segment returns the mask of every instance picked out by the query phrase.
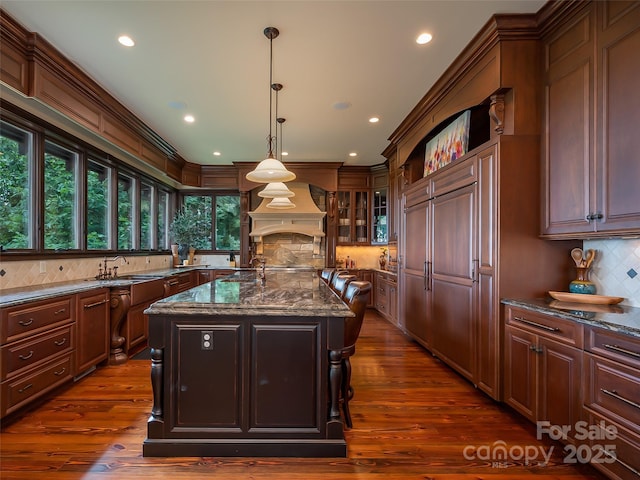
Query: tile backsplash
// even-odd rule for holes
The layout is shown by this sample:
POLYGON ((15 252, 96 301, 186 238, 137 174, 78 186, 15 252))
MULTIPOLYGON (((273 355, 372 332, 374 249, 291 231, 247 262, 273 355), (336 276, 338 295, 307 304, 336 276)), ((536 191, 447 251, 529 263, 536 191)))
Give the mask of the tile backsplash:
MULTIPOLYGON (((640 308, 640 239, 623 240, 613 239, 604 240, 585 240, 583 246, 585 250, 590 248, 598 251, 592 267, 590 279, 597 285, 597 294, 624 297, 622 304, 640 308)), ((98 273, 99 258, 61 258, 46 260, 24 261, 3 261, 0 257, 0 290, 5 289, 92 278, 98 273)), ((120 274, 168 268, 171 266, 171 257, 163 255, 156 256, 128 256, 126 262, 117 261, 120 274)), ((357 268, 378 268, 377 260, 381 252, 381 247, 345 247, 339 246, 336 250, 337 257, 343 259, 347 256, 357 261, 357 268)), ((204 255, 199 257, 196 252, 196 265, 206 265, 224 267, 229 265, 227 256, 215 255, 204 255)))
MULTIPOLYGON (((89 279, 94 278, 98 273, 98 266, 103 260, 99 257, 91 257, 89 258, 62 258, 22 261, 3 261, 0 257, 0 293, 3 289, 34 286, 69 281, 89 279)), ((172 264, 172 257, 168 255, 138 256, 129 256, 125 255, 126 261, 119 259, 109 265, 118 265, 118 275, 171 268, 172 264)), ((228 256, 214 255, 206 255, 200 256, 196 253, 194 265, 229 266, 228 256)))
POLYGON ((596 250, 596 257, 592 265, 590 280, 596 284, 597 294, 611 296, 624 297, 622 304, 636 307, 640 307, 640 239, 625 240, 621 239, 608 239, 604 240, 584 240, 583 250, 591 249, 596 250))

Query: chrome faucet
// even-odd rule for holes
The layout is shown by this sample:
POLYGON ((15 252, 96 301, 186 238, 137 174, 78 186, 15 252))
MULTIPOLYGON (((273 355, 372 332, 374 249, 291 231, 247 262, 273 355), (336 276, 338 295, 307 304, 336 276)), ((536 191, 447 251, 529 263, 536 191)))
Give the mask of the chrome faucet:
POLYGON ((121 255, 116 256, 112 258, 104 257, 103 263, 99 264, 99 273, 95 278, 98 280, 104 280, 113 279, 117 278, 117 274, 118 266, 114 265, 112 268, 108 268, 108 262, 114 262, 119 259, 127 261, 125 257, 121 255))

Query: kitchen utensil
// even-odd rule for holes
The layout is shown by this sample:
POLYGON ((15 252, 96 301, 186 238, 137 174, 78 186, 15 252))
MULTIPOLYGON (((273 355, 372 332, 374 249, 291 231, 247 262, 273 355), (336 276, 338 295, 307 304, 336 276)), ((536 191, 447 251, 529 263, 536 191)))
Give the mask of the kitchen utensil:
POLYGON ((583 250, 579 248, 575 248, 571 250, 571 256, 575 263, 577 267, 583 267, 582 262, 584 255, 583 250))
POLYGON ((595 259, 596 251, 592 249, 588 249, 585 255, 586 267, 590 268, 591 265, 594 259, 595 259))

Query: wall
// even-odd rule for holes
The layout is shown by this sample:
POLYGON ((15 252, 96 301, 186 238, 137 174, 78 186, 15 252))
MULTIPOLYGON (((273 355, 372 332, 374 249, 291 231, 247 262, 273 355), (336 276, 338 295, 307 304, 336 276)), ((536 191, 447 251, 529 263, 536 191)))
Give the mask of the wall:
POLYGON ((622 304, 636 307, 640 307, 640 239, 625 240, 621 239, 609 239, 605 240, 584 240, 583 250, 592 249, 596 250, 596 258, 593 263, 590 278, 597 286, 597 294, 620 297, 624 297, 622 304))

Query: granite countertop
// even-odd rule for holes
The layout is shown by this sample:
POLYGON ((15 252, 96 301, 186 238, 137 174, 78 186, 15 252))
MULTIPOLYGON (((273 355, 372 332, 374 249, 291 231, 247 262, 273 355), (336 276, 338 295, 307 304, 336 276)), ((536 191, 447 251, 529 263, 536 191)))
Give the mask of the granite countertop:
POLYGON ((160 314, 189 314, 285 316, 311 316, 346 317, 354 315, 347 305, 320 279, 315 269, 300 270, 292 269, 267 269, 264 283, 258 278, 256 270, 243 270, 155 302, 144 312, 151 315, 160 314))
POLYGON ((89 279, 30 286, 5 289, 0 293, 0 308, 4 308, 22 304, 33 301, 45 300, 51 298, 63 295, 69 295, 99 288, 121 287, 140 282, 152 280, 156 278, 164 278, 183 273, 190 270, 196 270, 206 268, 212 268, 205 266, 182 266, 179 268, 172 268, 126 273, 122 273, 119 279, 112 280, 101 280, 89 279), (133 276, 137 278, 126 278, 133 276))
POLYGON ((548 297, 540 299, 503 299, 501 303, 508 305, 555 316, 606 329, 640 338, 640 308, 621 305, 597 305, 560 302, 548 297))

